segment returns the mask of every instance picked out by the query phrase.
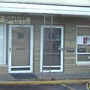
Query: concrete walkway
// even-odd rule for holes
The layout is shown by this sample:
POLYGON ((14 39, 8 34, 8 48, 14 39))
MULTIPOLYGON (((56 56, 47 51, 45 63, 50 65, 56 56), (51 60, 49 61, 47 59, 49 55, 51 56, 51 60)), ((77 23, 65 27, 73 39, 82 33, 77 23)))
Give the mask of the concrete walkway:
POLYGON ((12 90, 13 87, 13 90, 21 90, 21 86, 23 90, 26 90, 27 87, 27 90, 47 90, 45 89, 50 90, 87 90, 86 87, 86 83, 89 83, 90 85, 90 73, 71 73, 73 74, 67 73, 42 73, 44 74, 40 73, 36 73, 38 74, 0 74, 0 90, 12 90))
POLYGON ((19 80, 17 81, 26 80, 33 80, 37 78, 37 76, 33 74, 0 74, 0 81, 14 81, 19 80))
POLYGON ((20 74, 0 74, 0 81, 12 81, 19 80, 17 81, 26 80, 34 80, 42 78, 46 79, 51 78, 57 80, 66 80, 73 79, 71 80, 78 79, 86 79, 86 80, 90 79, 90 73, 45 73, 41 74, 43 73, 28 74, 24 73, 25 74, 22 73, 20 74))
POLYGON ((90 79, 90 73, 39 73, 35 75, 38 75, 36 76, 47 78, 52 77, 50 78, 59 79, 90 79))

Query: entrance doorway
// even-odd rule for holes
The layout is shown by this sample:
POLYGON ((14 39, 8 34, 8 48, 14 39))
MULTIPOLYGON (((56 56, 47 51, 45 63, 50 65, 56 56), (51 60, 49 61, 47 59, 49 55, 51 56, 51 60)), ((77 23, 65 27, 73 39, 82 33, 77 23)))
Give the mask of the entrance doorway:
POLYGON ((40 66, 40 71, 43 72, 62 72, 63 70, 63 26, 51 26, 53 27, 49 26, 42 26, 41 29, 41 50, 40 57, 41 61, 40 66))
POLYGON ((9 28, 9 41, 8 50, 9 54, 8 56, 10 57, 8 57, 9 73, 28 73, 33 72, 33 26, 29 25, 10 25, 9 28))

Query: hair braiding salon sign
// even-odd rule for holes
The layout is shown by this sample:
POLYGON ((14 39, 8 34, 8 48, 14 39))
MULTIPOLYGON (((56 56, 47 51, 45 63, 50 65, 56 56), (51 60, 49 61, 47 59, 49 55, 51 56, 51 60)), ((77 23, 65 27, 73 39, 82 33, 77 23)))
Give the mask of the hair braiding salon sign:
POLYGON ((3 24, 31 24, 31 20, 30 17, 22 16, 0 16, 0 23, 3 24))

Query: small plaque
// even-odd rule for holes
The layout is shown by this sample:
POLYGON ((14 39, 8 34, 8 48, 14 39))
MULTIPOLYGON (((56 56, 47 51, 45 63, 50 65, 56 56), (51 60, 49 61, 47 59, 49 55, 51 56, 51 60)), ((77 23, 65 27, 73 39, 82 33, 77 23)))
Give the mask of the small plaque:
POLYGON ((16 50, 25 50, 25 48, 16 48, 16 50))
POLYGON ((66 48, 65 46, 66 52, 75 52, 75 48, 71 46, 72 47, 68 46, 66 48))
POLYGON ((67 52, 74 52, 76 51, 72 49, 68 49, 68 50, 65 51, 67 52))

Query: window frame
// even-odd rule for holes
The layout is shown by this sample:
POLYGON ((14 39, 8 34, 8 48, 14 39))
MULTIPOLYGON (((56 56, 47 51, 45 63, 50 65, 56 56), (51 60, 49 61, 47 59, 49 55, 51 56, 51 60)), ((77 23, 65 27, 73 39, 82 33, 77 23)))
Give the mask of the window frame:
MULTIPOLYGON (((85 52, 81 53, 78 52, 77 47, 78 47, 78 44, 77 43, 78 40, 77 39, 78 36, 84 36, 84 35, 77 35, 78 27, 87 27, 87 28, 90 28, 90 26, 87 26, 87 25, 78 25, 76 26, 76 63, 77 65, 90 65, 90 61, 78 61, 78 54, 80 55, 80 54, 84 54, 85 55, 86 54, 87 55, 87 54, 90 54, 90 53, 85 53, 85 52)), ((86 35, 85 36, 86 36, 86 35)), ((88 35, 87 35, 88 36, 88 35)), ((82 45, 83 45, 83 44, 82 45)))

